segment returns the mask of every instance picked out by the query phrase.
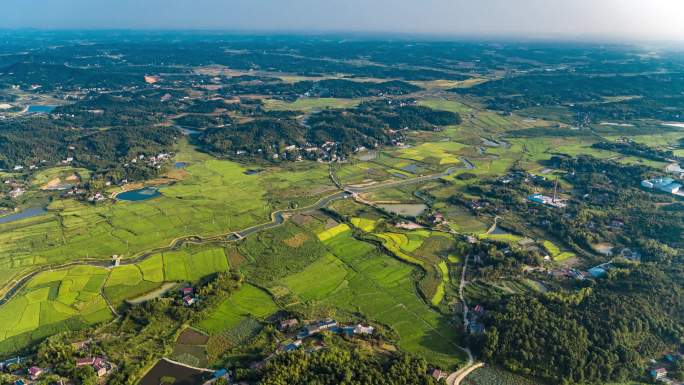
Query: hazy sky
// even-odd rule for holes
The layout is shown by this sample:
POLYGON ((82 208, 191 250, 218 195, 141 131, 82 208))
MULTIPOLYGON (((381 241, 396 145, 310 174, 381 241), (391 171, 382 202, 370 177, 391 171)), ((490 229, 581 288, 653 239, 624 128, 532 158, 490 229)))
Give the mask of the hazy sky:
POLYGON ((684 41, 684 0, 1 0, 0 28, 30 27, 51 29, 56 28, 197 29, 219 29, 230 30, 320 32, 335 31, 426 33, 468 35, 521 36, 537 38, 551 38, 555 37, 666 40, 684 41))

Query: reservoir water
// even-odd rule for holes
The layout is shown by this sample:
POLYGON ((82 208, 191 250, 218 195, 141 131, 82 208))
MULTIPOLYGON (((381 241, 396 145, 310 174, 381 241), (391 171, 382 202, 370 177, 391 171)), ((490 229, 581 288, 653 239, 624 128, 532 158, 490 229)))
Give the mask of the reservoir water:
POLYGON ((13 222, 19 220, 28 218, 44 214, 48 211, 42 208, 29 208, 22 211, 9 215, 0 217, 0 224, 13 222))
POLYGON ((379 204, 378 206, 387 211, 394 214, 408 216, 416 217, 422 214, 428 207, 424 204, 379 204))
POLYGON ((51 112, 57 107, 53 105, 29 105, 27 111, 29 113, 44 113, 46 114, 51 112))
POLYGON ((161 194, 156 187, 146 187, 144 188, 127 191, 116 195, 116 199, 124 201, 142 201, 154 198, 160 196, 161 194))

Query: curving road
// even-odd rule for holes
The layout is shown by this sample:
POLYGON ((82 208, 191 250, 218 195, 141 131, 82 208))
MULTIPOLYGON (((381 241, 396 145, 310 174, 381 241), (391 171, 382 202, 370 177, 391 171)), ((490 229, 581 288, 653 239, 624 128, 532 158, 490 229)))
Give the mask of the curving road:
MULTIPOLYGON (((120 262, 120 265, 128 265, 137 263, 161 252, 176 250, 186 244, 200 244, 216 242, 233 242, 262 231, 274 228, 284 223, 288 217, 300 213, 318 210, 337 200, 358 197, 358 194, 386 188, 391 188, 439 179, 451 175, 461 168, 470 169, 475 167, 466 159, 462 157, 463 167, 451 167, 443 172, 404 180, 392 181, 361 187, 346 187, 338 181, 331 165, 330 172, 330 178, 337 187, 342 190, 322 198, 313 204, 302 208, 275 211, 271 213, 271 221, 244 229, 210 237, 202 237, 198 235, 188 235, 174 239, 168 246, 149 250, 120 262)), ((58 265, 44 266, 25 275, 14 282, 0 299, 0 306, 5 304, 32 278, 42 272, 64 268, 76 265, 87 265, 101 267, 111 267, 111 261, 104 260, 81 259, 58 265)), ((465 367, 451 374, 447 379, 447 385, 458 385, 472 371, 483 366, 481 362, 475 363, 470 349, 458 346, 468 355, 468 361, 465 367)), ((463 300, 463 286, 468 259, 466 258, 459 291, 464 307, 467 306, 463 300)), ((113 314, 117 314, 114 308, 109 302, 107 298, 103 295, 113 314)))
POLYGON ((462 369, 451 374, 447 377, 446 381, 447 385, 460 385, 461 381, 471 373, 475 370, 484 366, 484 363, 478 362, 479 363, 470 364, 462 369))
MULTIPOLYGON (((278 210, 271 213, 271 221, 244 229, 210 237, 202 237, 198 235, 188 235, 174 239, 168 246, 152 249, 144 252, 120 262, 120 265, 128 265, 140 262, 155 254, 162 252, 177 250, 185 244, 200 244, 216 242, 233 242, 261 231, 274 228, 284 223, 288 216, 296 214, 320 209, 337 200, 346 199, 360 193, 373 191, 378 189, 391 188, 438 179, 452 174, 457 171, 459 167, 452 167, 443 172, 399 181, 393 181, 362 187, 345 187, 338 182, 331 169, 331 177, 336 185, 343 190, 322 198, 312 205, 296 209, 278 210)), ((9 285, 0 299, 0 306, 6 304, 31 279, 41 272, 61 269, 77 265, 86 265, 100 267, 111 267, 111 261, 99 259, 80 259, 57 265, 47 265, 33 271, 19 278, 9 285)), ((466 164, 465 168, 469 168, 466 164)))

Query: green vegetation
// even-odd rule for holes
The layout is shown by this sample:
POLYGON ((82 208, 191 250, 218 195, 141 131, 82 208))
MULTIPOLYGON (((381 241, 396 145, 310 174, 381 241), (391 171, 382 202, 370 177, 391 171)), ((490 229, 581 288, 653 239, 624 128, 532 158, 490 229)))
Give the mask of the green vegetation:
POLYGON ((538 385, 538 383, 534 381, 521 376, 516 375, 502 369, 494 367, 486 366, 486 367, 478 369, 465 378, 462 384, 467 385, 538 385))
POLYGON ((405 356, 392 355, 382 360, 357 351, 350 352, 342 349, 330 349, 309 355, 301 352, 277 356, 266 368, 262 375, 259 383, 265 385, 289 384, 298 385, 317 383, 323 385, 330 385, 339 384, 341 378, 363 378, 364 383, 385 384, 429 385, 438 383, 428 374, 428 366, 426 361, 405 356))
POLYGON ((414 269, 409 265, 379 252, 368 244, 354 239, 348 231, 325 241, 325 246, 335 257, 333 278, 321 279, 318 268, 308 268, 295 276, 298 282, 308 282, 303 290, 300 285, 297 289, 289 288, 291 292, 307 294, 314 293, 317 306, 333 306, 347 313, 361 313, 367 318, 389 326, 397 333, 399 347, 407 351, 424 357, 429 361, 439 364, 445 368, 455 367, 463 358, 463 354, 457 345, 458 340, 455 330, 448 317, 442 315, 431 309, 415 292, 414 269), (344 266, 346 274, 341 270, 344 266))
POLYGON ((515 296, 503 300, 495 306, 498 311, 486 320, 488 327, 483 353, 486 358, 498 363, 510 370, 553 381, 596 382, 621 381, 639 376, 646 358, 654 356, 662 349, 665 343, 674 343, 682 332, 677 316, 678 306, 674 304, 682 289, 674 284, 673 279, 680 279, 681 269, 677 269, 668 275, 651 266, 626 265, 609 275, 608 279, 595 287, 583 289, 575 293, 553 293, 542 297, 526 296, 515 296), (562 364, 554 364, 548 360, 537 359, 552 350, 562 364), (622 358, 604 356, 609 351, 622 351, 622 358), (617 325, 635 325, 631 327, 614 327, 617 325))
POLYGON ((221 332, 232 327, 237 326, 241 322, 248 318, 254 318, 261 319, 275 312, 279 309, 268 293, 252 285, 246 284, 224 300, 202 320, 197 325, 199 328, 212 334, 221 332))
POLYGON ((299 110, 307 112, 330 108, 350 108, 354 107, 360 103, 361 100, 332 98, 300 98, 293 102, 289 103, 281 100, 271 99, 264 100, 264 107, 268 110, 281 110, 286 111, 299 110))
POLYGON ((203 250, 187 250, 168 252, 163 253, 164 267, 164 273, 167 281, 196 281, 210 274, 223 271, 227 271, 229 267, 223 248, 211 248, 203 250))
POLYGON ((447 143, 425 143, 415 147, 397 151, 392 154, 397 157, 408 159, 436 165, 447 165, 451 166, 459 164, 461 162, 458 158, 457 151, 463 146, 459 143, 455 143, 449 142, 447 143))
POLYGON ((342 233, 346 232, 350 230, 349 226, 345 224, 339 224, 335 226, 322 232, 317 235, 319 239, 319 240, 324 241, 328 240, 342 233))
POLYGON ((202 160, 187 167, 188 177, 182 181, 160 189, 163 196, 148 201, 107 203, 95 206, 72 200, 55 200, 49 207, 49 214, 12 223, 0 224, 0 265, 3 269, 3 283, 8 282, 13 275, 47 263, 56 264, 84 258, 108 259, 115 254, 127 257, 158 247, 166 246, 175 238, 191 234, 210 236, 243 229, 269 220, 270 210, 311 203, 323 192, 328 182, 326 168, 313 164, 278 170, 274 169, 254 175, 245 175, 246 168, 231 162, 214 160, 191 155, 202 160))
MULTIPOLYGON (((441 126, 458 124, 461 120, 460 116, 454 112, 436 110, 416 105, 411 101, 392 102, 382 100, 361 103, 357 107, 343 110, 324 110, 308 117, 304 125, 293 113, 283 112, 275 116, 268 114, 237 125, 220 125, 208 128, 198 138, 199 143, 209 151, 216 155, 238 159, 248 157, 268 160, 272 162, 307 159, 313 160, 332 159, 338 157, 347 157, 361 147, 374 148, 383 145, 393 145, 405 140, 404 128, 416 131, 432 131, 441 126)), ((457 163, 457 160, 447 159, 446 163, 457 163)))
POLYGON ((68 269, 56 270, 38 274, 12 299, 0 308, 0 318, 2 326, 0 330, 0 352, 8 353, 24 347, 60 331, 80 329, 112 318, 112 314, 100 293, 108 273, 104 269, 86 266, 76 266, 68 269))
POLYGON ((351 222, 353 226, 362 230, 362 231, 369 232, 373 231, 376 225, 376 221, 371 219, 363 218, 352 218, 350 222, 351 222))
POLYGON ((310 265, 302 271, 288 276, 281 281, 284 288, 279 286, 271 289, 271 291, 280 295, 286 294, 284 289, 289 291, 302 301, 322 300, 331 294, 345 282, 348 274, 347 267, 337 258, 331 254, 327 254, 310 265))
POLYGON ((121 266, 113 268, 104 288, 104 293, 112 303, 119 304, 124 300, 134 298, 160 287, 162 282, 194 282, 217 272, 223 272, 229 269, 227 258, 222 248, 192 247, 186 247, 180 250, 156 254, 136 264, 121 266))

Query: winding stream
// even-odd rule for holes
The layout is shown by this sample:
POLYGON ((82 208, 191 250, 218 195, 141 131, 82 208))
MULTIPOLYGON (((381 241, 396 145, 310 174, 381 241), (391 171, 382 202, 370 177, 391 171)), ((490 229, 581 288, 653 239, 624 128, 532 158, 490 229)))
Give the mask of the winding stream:
MULTIPOLYGON (((296 214, 318 210, 337 200, 346 199, 360 193, 395 187, 437 179, 450 175, 457 171, 459 167, 451 167, 444 172, 410 179, 388 182, 370 186, 350 188, 342 186, 343 190, 322 198, 312 205, 296 209, 278 210, 271 213, 271 221, 244 229, 210 237, 202 237, 198 235, 188 235, 176 238, 167 246, 149 250, 120 262, 120 265, 131 265, 142 261, 156 254, 169 251, 177 250, 185 244, 197 244, 233 242, 261 231, 274 228, 284 223, 289 216, 296 214)), ((65 268, 76 265, 86 265, 105 268, 111 266, 111 261, 100 259, 81 259, 58 265, 45 265, 21 277, 12 283, 0 299, 0 307, 6 303, 31 279, 41 272, 65 268)))

